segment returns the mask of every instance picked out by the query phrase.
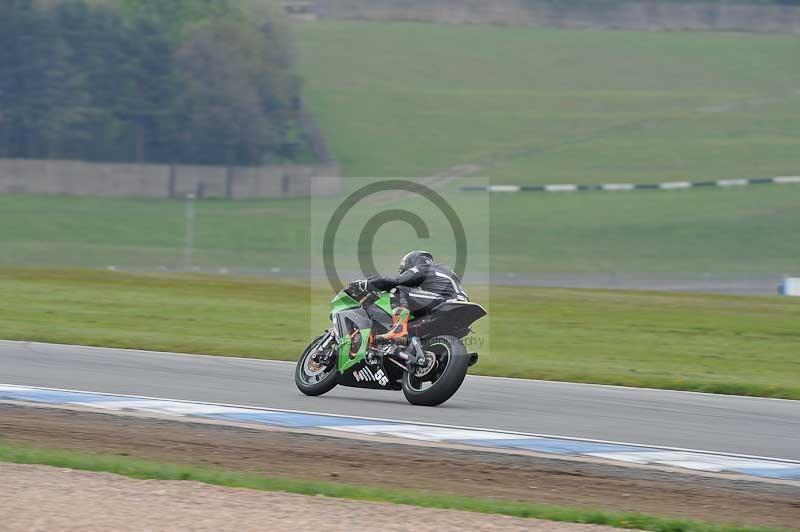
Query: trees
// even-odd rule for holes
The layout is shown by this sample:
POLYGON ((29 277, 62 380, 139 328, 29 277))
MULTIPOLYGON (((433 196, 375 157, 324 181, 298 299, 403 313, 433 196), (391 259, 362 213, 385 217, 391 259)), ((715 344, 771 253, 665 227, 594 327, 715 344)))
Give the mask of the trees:
POLYGON ((98 0, 88 3, 84 0, 6 0, 0 4, 0 157, 75 158, 90 160, 216 164, 255 164, 296 154, 298 79, 294 74, 287 34, 263 2, 244 0, 98 0))
POLYGON ((183 84, 180 102, 182 115, 185 119, 184 140, 188 158, 205 162, 222 159, 229 164, 258 160, 275 142, 279 134, 260 100, 258 81, 259 76, 257 52, 230 21, 208 22, 193 29, 177 54, 177 64, 183 84))
POLYGON ((288 157, 290 150, 287 146, 293 124, 297 118, 295 103, 299 88, 299 82, 292 69, 287 50, 272 31, 266 20, 260 25, 250 25, 243 28, 234 18, 198 22, 187 30, 186 39, 176 54, 178 70, 182 84, 180 111, 186 120, 185 134, 189 137, 182 143, 193 152, 190 157, 195 160, 213 158, 231 164, 260 161, 265 158, 288 157))
POLYGON ((48 97, 47 92, 48 56, 55 51, 57 43, 53 37, 46 19, 36 8, 31 0, 11 0, 0 7, 0 137, 0 154, 6 157, 38 157, 47 149, 43 137, 48 120, 48 97))

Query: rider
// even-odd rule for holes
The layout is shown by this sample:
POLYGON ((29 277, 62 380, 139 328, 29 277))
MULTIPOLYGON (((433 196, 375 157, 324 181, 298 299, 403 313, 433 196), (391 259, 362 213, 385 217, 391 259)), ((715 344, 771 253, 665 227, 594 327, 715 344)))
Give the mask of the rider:
POLYGON ((355 281, 362 286, 364 282, 368 290, 383 291, 391 290, 391 302, 393 310, 393 323, 387 333, 374 337, 379 341, 403 339, 408 336, 408 322, 411 311, 418 317, 446 300, 468 301, 468 297, 461 285, 459 277, 447 266, 434 263, 433 255, 426 251, 417 250, 408 253, 401 259, 398 276, 375 276, 365 281, 355 281))

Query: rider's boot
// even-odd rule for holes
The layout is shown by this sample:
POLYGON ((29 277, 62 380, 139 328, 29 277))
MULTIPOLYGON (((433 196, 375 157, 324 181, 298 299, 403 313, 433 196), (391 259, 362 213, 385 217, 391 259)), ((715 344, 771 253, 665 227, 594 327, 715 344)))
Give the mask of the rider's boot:
POLYGON ((408 336, 408 323, 410 315, 409 309, 404 307, 396 307, 393 312, 393 322, 389 330, 384 334, 375 336, 375 340, 379 342, 384 341, 406 339, 408 336))

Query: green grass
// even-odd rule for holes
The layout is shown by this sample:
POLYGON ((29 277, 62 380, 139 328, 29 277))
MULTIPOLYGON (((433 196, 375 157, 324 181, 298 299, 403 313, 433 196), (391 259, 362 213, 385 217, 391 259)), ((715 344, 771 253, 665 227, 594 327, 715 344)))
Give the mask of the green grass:
POLYGON ((33 447, 0 442, 0 461, 22 464, 39 464, 87 471, 106 472, 138 479, 173 480, 187 480, 228 487, 324 496, 346 499, 403 504, 430 508, 449 509, 565 522, 586 523, 659 532, 777 532, 775 528, 746 527, 658 517, 644 514, 612 512, 510 501, 475 498, 417 490, 377 488, 326 482, 315 482, 209 469, 185 465, 177 465, 109 455, 98 455, 33 447))
POLYGON ((478 371, 485 374, 577 382, 584 382, 800 399, 800 333, 795 325, 800 317, 800 302, 774 297, 743 297, 689 294, 591 290, 530 289, 526 290, 493 290, 491 294, 491 355, 482 358, 478 371))
POLYGON ((479 173, 507 183, 588 182, 656 182, 664 180, 796 175, 800 168, 800 122, 792 119, 800 102, 800 69, 796 68, 800 42, 794 36, 723 33, 597 31, 442 25, 420 23, 319 21, 296 24, 295 31, 306 95, 336 155, 350 176, 430 176, 458 164, 475 163, 482 167, 479 173))
MULTIPOLYGON (((636 275, 644 278, 679 279, 770 279, 776 285, 782 274, 796 272, 800 259, 797 236, 800 232, 800 185, 768 186, 730 190, 707 189, 667 192, 484 195, 457 191, 457 182, 442 191, 466 225, 472 272, 515 272, 521 277, 541 275, 636 275)), ((21 196, 0 196, 0 265, 139 268, 153 271, 161 265, 171 270, 183 267, 184 224, 183 203, 163 200, 21 196)), ((341 199, 304 200, 198 201, 193 263, 205 269, 264 272, 276 266, 301 278, 310 266, 320 271, 322 230, 341 199)), ((452 233, 425 201, 404 201, 402 207, 419 213, 431 228, 432 240, 418 240, 412 230, 397 221, 384 227, 376 239, 375 255, 382 270, 391 272, 405 249, 430 248, 443 261, 453 260, 452 233)), ((347 217, 336 248, 353 257, 362 221, 375 212, 397 205, 379 204, 347 217)))
MULTIPOLYGON (((162 266, 172 269, 184 266, 185 208, 184 202, 165 200, 49 196, 0 195, 0 265, 19 264, 73 266, 97 266, 120 265, 153 269, 162 266)), ((195 238, 194 263, 205 266, 226 267, 259 267, 264 270, 278 265, 286 269, 298 266, 307 267, 309 201, 301 200, 244 201, 199 201, 196 208, 197 228, 195 238)))
MULTIPOLYGON (((800 301, 789 298, 592 290, 478 287, 470 291, 473 299, 487 306, 491 315, 477 324, 476 336, 484 341, 480 363, 472 369, 479 374, 800 399, 800 301)), ((11 304, 0 305, 0 338, 287 360, 295 360, 313 335, 327 327, 328 289, 296 283, 200 276, 135 275, 97 271, 16 269, 0 269, 0 301, 11 304)))
POLYGON ((713 278, 748 276, 779 279, 781 273, 792 273, 800 267, 800 215, 800 186, 768 187, 733 190, 694 190, 687 193, 642 192, 634 194, 582 193, 556 196, 531 193, 494 196, 492 200, 491 248, 493 271, 581 273, 637 273, 646 278, 699 278, 706 274, 713 278))
POLYGON ((196 277, 141 276, 84 270, 66 271, 0 270, 0 337, 7 339, 26 339, 62 343, 266 358, 289 360, 296 358, 308 342, 310 331, 309 290, 305 285, 290 283, 269 283, 243 279, 196 277))

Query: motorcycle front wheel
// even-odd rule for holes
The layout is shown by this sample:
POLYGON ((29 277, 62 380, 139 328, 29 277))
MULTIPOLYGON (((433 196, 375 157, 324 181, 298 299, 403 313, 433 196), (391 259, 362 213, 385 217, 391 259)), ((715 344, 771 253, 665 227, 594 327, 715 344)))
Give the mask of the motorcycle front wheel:
MULTIPOLYGON (((297 364, 295 372, 295 382, 298 389, 303 393, 310 396, 317 396, 325 394, 335 387, 338 381, 338 373, 336 357, 330 356, 327 364, 315 361, 314 355, 325 337, 320 335, 304 351, 297 364)), ((331 342, 325 350, 332 352, 335 348, 335 342, 331 342)), ((330 353, 324 352, 319 355, 325 355, 330 353)))
POLYGON ((459 339, 451 336, 442 336, 423 342, 423 348, 426 354, 427 364, 412 371, 404 373, 402 384, 403 392, 406 398, 411 404, 423 406, 436 406, 442 404, 454 395, 461 385, 467 373, 469 362, 465 347, 459 339))

